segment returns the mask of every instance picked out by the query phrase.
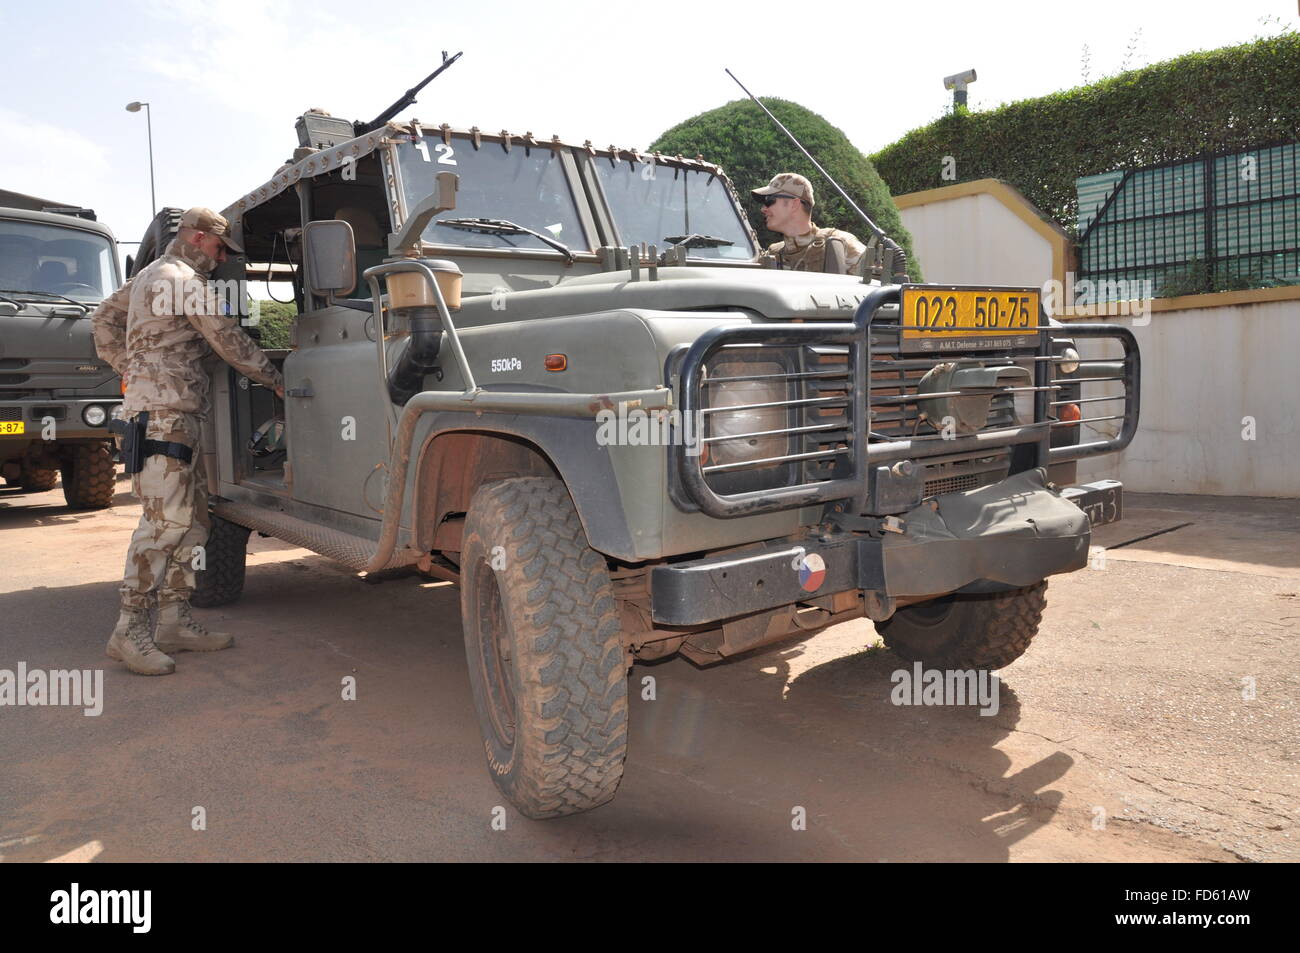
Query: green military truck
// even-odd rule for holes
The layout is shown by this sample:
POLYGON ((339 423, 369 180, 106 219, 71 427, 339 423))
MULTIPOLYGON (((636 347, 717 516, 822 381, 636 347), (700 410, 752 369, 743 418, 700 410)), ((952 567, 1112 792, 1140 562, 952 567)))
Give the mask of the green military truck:
POLYGON ((489 770, 500 790, 525 815, 541 819, 591 809, 614 796, 626 755, 629 665, 681 653, 701 665, 851 619, 870 618, 901 657, 945 668, 1001 668, 1023 653, 1039 626, 1047 577, 1086 566, 1091 526, 1120 517, 1119 483, 1066 486, 1077 458, 1122 449, 1137 428, 1139 353, 1123 327, 1071 325, 1068 335, 1041 310, 1038 288, 954 288, 890 281, 888 261, 869 255, 861 277, 772 271, 750 263, 759 245, 726 174, 707 161, 474 129, 388 123, 369 129, 310 112, 299 121, 300 145, 291 162, 225 210, 248 254, 226 264, 226 278, 291 277, 298 307, 290 349, 274 353, 288 390, 282 415, 269 392, 226 368, 214 375, 214 419, 207 438, 214 524, 195 604, 227 604, 241 595, 249 531, 277 537, 369 574, 410 567, 459 584, 468 667, 489 770), (1120 340, 1122 361, 1086 361, 1073 348, 1082 338, 1120 340), (1080 445, 1078 421, 1121 420, 1117 439, 1080 445), (268 420, 283 428, 279 452, 267 452, 268 420))
POLYGON ((67 505, 81 510, 110 507, 115 488, 109 420, 121 413, 121 378, 97 356, 89 316, 98 303, 121 284, 115 238, 108 227, 94 220, 94 212, 0 189, 0 472, 7 484, 28 492, 52 490, 60 478, 67 505))

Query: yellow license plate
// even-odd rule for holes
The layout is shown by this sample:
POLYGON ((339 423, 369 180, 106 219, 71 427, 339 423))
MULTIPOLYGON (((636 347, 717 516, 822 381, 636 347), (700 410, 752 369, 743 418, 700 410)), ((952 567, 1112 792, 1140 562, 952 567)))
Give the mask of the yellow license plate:
POLYGON ((25 426, 23 422, 19 421, 15 422, 5 421, 0 421, 0 436, 9 435, 20 435, 25 433, 25 426))
POLYGON ((968 348, 1000 348, 1032 346, 1039 326, 1040 291, 1033 289, 1006 288, 998 289, 933 286, 904 286, 901 299, 902 346, 905 351, 954 350, 968 348))

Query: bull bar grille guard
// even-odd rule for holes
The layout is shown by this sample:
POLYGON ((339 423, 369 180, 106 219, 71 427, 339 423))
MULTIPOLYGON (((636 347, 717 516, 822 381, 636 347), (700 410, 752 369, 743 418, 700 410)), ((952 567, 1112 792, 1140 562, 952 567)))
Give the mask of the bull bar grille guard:
MULTIPOLYGON (((1036 349, 1020 351, 1020 360, 1033 360, 1032 387, 998 389, 1032 393, 1034 422, 1006 426, 995 424, 970 434, 950 438, 938 433, 894 438, 874 433, 869 423, 895 406, 919 403, 902 388, 885 398, 873 396, 873 370, 891 370, 889 363, 875 361, 873 332, 895 333, 898 326, 875 323, 886 306, 900 303, 901 285, 887 285, 872 289, 858 306, 850 322, 772 323, 722 327, 710 330, 668 358, 668 384, 677 378, 677 401, 686 439, 672 441, 669 460, 673 497, 679 506, 723 519, 842 501, 851 514, 868 512, 868 472, 872 467, 963 453, 995 452, 1032 444, 1032 465, 1041 467, 1123 450, 1137 432, 1140 396, 1140 353, 1132 331, 1119 325, 1079 324, 1052 327, 1040 309, 1036 349), (783 407, 791 416, 790 426, 739 436, 803 440, 805 448, 740 464, 709 464, 707 456, 682 447, 723 438, 693 432, 691 423, 719 410, 736 410, 736 406, 710 408, 703 392, 706 385, 739 378, 707 378, 708 361, 726 350, 766 346, 834 347, 846 360, 836 373, 819 370, 783 375, 801 388, 789 400, 747 405, 756 408, 783 407), (719 492, 708 478, 718 471, 777 465, 797 466, 801 479, 788 485, 733 493, 719 492), (1057 339, 1116 339, 1124 350, 1121 361, 1079 359, 1077 371, 1053 378, 1053 366, 1064 362, 1052 349, 1057 339), (1050 446, 1052 429, 1121 420, 1119 432, 1112 438, 1055 447, 1050 446), (1084 405, 1123 401, 1123 410, 1074 420, 1058 420, 1054 409, 1065 404, 1084 405), (1123 393, 1058 399, 1061 390, 1068 384, 1122 384, 1123 393), (810 397, 816 389, 834 385, 836 377, 843 379, 844 398, 810 397), (838 406, 840 416, 826 423, 825 413, 838 406), (807 449, 809 439, 822 439, 812 450, 807 449)), ((965 363, 1004 365, 1013 360, 1007 351, 978 355, 934 355, 932 365, 949 360, 965 363)), ((904 363, 914 366, 923 363, 913 357, 904 363)), ((926 399, 948 395, 927 393, 926 399)))

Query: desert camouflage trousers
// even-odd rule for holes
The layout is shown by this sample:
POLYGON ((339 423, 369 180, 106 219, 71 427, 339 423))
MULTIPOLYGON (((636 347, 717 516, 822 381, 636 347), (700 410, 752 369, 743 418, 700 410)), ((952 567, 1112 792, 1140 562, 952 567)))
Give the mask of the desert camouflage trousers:
POLYGON ((147 429, 147 439, 183 443, 195 450, 191 463, 158 454, 146 457, 142 471, 132 476, 132 491, 142 505, 142 517, 128 547, 121 596, 123 608, 148 608, 155 600, 159 603, 188 600, 194 588, 194 550, 208 541, 209 523, 206 478, 200 451, 200 416, 168 410, 151 411, 147 429))

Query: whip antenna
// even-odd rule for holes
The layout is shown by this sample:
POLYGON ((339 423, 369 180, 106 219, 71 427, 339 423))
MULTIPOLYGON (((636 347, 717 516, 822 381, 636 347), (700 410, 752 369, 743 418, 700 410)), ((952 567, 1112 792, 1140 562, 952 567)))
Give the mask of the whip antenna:
POLYGON ((906 256, 902 248, 884 233, 822 166, 779 119, 755 96, 744 85, 727 67, 723 69, 746 94, 790 140, 805 156, 822 176, 839 194, 868 227, 880 246, 892 254, 893 262, 893 279, 898 282, 906 281, 906 256))

